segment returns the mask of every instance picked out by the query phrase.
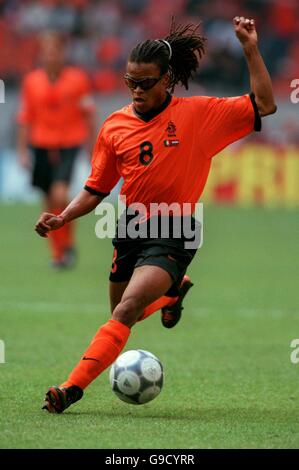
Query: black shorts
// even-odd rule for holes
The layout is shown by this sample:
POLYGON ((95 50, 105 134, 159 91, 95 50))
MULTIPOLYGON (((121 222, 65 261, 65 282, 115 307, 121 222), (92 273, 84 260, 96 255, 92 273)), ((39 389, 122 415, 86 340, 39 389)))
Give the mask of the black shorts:
POLYGON ((48 194, 53 183, 56 182, 61 181, 69 184, 72 176, 75 160, 80 148, 78 147, 56 149, 52 150, 41 148, 32 147, 33 157, 34 157, 32 177, 32 185, 39 188, 44 191, 45 194, 48 194))
MULTIPOLYGON (((112 282, 122 282, 129 281, 135 268, 146 265, 151 265, 160 267, 169 273, 173 280, 173 285, 167 293, 170 296, 177 296, 179 287, 188 266, 197 252, 197 248, 186 248, 184 246, 186 239, 182 238, 174 238, 171 236, 167 238, 127 239, 129 238, 121 239, 116 236, 113 240, 114 251, 111 270, 109 280, 112 282)), ((194 219, 194 224, 197 224, 194 219)))

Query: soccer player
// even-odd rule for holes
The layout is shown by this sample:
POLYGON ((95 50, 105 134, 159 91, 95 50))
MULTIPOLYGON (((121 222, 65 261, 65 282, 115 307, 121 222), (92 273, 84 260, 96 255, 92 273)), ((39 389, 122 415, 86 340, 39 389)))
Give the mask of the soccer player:
MULTIPOLYGON (((192 25, 177 28, 173 22, 169 34, 165 39, 148 40, 137 45, 130 53, 125 80, 132 94, 132 103, 111 115, 104 124, 99 134, 93 156, 91 173, 84 188, 60 215, 43 213, 34 228, 42 237, 93 210, 111 190, 122 176, 124 180, 121 193, 126 196, 128 208, 131 204, 142 203, 148 208, 152 202, 177 203, 181 206, 185 203, 195 204, 201 195, 209 173, 212 157, 229 144, 262 127, 260 118, 276 111, 270 78, 258 48, 258 41, 254 20, 236 16, 233 21, 236 34, 243 48, 248 65, 252 92, 243 96, 224 98, 198 96, 179 98, 169 94, 178 83, 188 88, 189 79, 198 66, 200 58, 204 50, 204 40, 192 25)), ((180 317, 183 297, 190 286, 190 280, 184 274, 196 250, 185 248, 184 238, 119 239, 117 235, 113 242, 115 248, 110 279, 110 294, 112 318, 99 328, 89 346, 67 380, 58 387, 50 387, 46 393, 44 408, 50 412, 60 413, 82 397, 84 389, 115 360, 125 346, 134 324, 162 307, 162 321, 165 326, 174 326, 180 317), (176 297, 171 297, 176 289, 176 297)))
MULTIPOLYGON (((41 53, 42 67, 28 73, 23 82, 21 106, 18 115, 19 128, 18 139, 18 150, 19 160, 22 166, 27 169, 32 169, 32 185, 43 190, 45 210, 58 215, 68 204, 69 187, 76 157, 81 146, 85 143, 93 142, 95 137, 94 108, 89 81, 85 73, 77 67, 73 67, 65 65, 63 39, 58 33, 48 32, 41 35, 41 53), (34 157, 32 166, 28 146, 30 146, 34 157)), ((59 230, 50 234, 49 238, 52 255, 52 266, 59 269, 69 267, 75 262, 75 254, 73 230, 73 224, 67 224, 59 230)))

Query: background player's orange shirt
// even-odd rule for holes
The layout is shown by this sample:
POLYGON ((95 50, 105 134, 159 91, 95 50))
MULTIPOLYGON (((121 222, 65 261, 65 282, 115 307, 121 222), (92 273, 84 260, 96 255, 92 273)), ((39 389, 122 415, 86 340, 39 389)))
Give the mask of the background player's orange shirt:
POLYGON ((45 148, 62 148, 76 146, 82 144, 86 139, 88 135, 88 129, 84 114, 89 110, 86 102, 90 96, 90 85, 87 75, 82 71, 75 67, 65 67, 58 78, 54 83, 50 82, 45 71, 41 69, 30 72, 25 78, 23 83, 21 108, 18 115, 18 123, 29 125, 29 141, 33 146, 45 148))
POLYGON ((120 193, 126 195, 126 205, 138 202, 148 207, 151 202, 170 204, 174 202, 183 203, 196 203, 201 195, 208 177, 212 157, 229 144, 243 137, 253 131, 255 120, 255 111, 249 95, 239 97, 225 98, 207 97, 203 96, 184 98, 173 97, 167 108, 147 123, 135 115, 132 105, 127 106, 111 115, 105 122, 100 132, 95 146, 92 163, 92 171, 85 185, 101 193, 109 193, 121 176, 125 179, 120 193))

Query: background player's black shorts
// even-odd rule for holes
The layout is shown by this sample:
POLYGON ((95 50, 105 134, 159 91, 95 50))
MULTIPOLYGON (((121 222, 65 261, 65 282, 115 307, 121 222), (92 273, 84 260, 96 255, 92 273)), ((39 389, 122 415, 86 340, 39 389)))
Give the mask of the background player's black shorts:
POLYGON ((53 183, 55 182, 62 181, 69 184, 73 173, 74 164, 78 153, 81 147, 77 147, 56 149, 52 150, 41 148, 32 147, 33 157, 32 185, 39 188, 44 191, 44 193, 48 194, 53 183))
POLYGON ((122 282, 129 281, 136 267, 147 265, 159 266, 169 273, 173 280, 173 285, 167 293, 170 296, 177 296, 178 288, 189 265, 197 251, 197 248, 187 249, 184 245, 185 239, 181 238, 171 238, 139 239, 135 240, 129 239, 120 239, 116 237, 113 241, 114 250, 111 270, 109 280, 113 282, 122 282))

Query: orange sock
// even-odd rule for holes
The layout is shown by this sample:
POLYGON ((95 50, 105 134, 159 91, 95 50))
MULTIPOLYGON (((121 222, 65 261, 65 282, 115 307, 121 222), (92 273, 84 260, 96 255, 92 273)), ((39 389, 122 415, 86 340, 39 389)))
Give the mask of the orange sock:
POLYGON ((60 385, 62 387, 68 387, 72 385, 75 385, 83 389, 87 387, 92 381, 110 365, 111 365, 118 356, 124 347, 130 334, 130 328, 118 321, 114 320, 110 320, 98 330, 91 343, 85 352, 81 360, 73 370, 69 376, 67 381, 60 385))
MULTIPOLYGON (((56 261, 60 261, 63 257, 65 249, 72 247, 74 243, 73 236, 73 223, 68 223, 64 225, 64 226, 57 230, 50 232, 48 237, 50 246, 50 249, 52 254, 52 258, 56 261)), ((61 209, 51 209, 50 212, 57 215, 61 213, 61 209)))
MULTIPOLYGON (((59 261, 62 259, 64 250, 63 241, 63 239, 61 235, 61 229, 49 232, 48 237, 50 248, 51 254, 52 252, 52 257, 54 261, 59 261)), ((51 209, 50 212, 56 215, 60 214, 62 210, 58 209, 51 209)))
POLYGON ((140 317, 139 317, 138 321, 141 321, 167 305, 170 306, 174 304, 177 301, 178 297, 173 297, 163 296, 158 299, 146 307, 142 316, 140 317))
POLYGON ((60 233, 62 247, 65 249, 72 247, 74 244, 74 235, 73 237, 74 229, 74 222, 70 222, 70 223, 65 224, 62 228, 58 230, 60 233))

